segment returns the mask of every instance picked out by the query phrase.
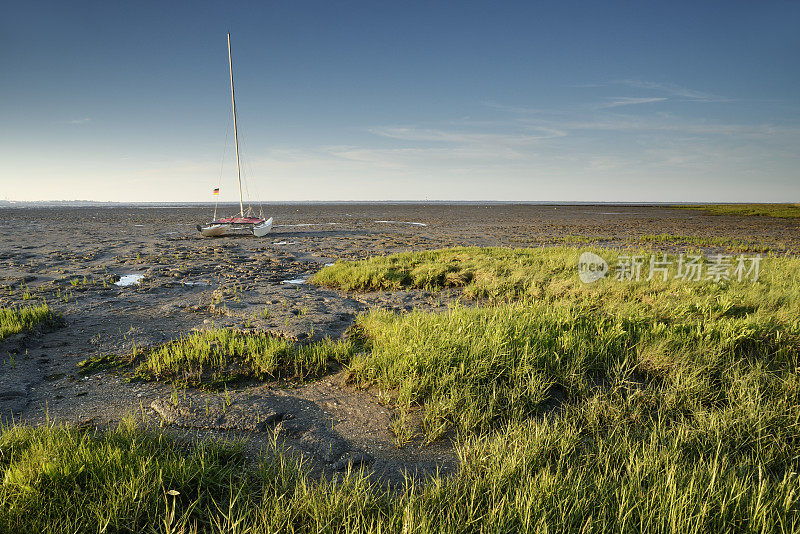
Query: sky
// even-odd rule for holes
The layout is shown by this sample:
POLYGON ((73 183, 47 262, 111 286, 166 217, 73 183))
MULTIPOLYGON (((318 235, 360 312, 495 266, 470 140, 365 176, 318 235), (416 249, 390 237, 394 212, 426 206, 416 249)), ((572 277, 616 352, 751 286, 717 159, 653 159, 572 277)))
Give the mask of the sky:
POLYGON ((475 2, 291 1, 233 2, 32 2, 6 1, 0 21, 0 200, 86 200, 132 202, 213 202, 212 189, 220 186, 222 202, 237 200, 226 34, 231 33, 240 145, 247 198, 264 201, 437 200, 688 202, 800 202, 800 1, 475 2))

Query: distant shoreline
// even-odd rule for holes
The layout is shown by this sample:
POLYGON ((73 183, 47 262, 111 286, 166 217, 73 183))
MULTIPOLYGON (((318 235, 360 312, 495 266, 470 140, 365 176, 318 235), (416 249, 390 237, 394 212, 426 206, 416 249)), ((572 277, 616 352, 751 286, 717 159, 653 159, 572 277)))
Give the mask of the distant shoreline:
MULTIPOLYGON (((504 201, 492 200, 470 201, 448 200, 434 200, 428 201, 412 200, 361 201, 357 200, 340 201, 325 201, 299 200, 293 201, 250 202, 250 205, 440 205, 463 205, 467 206, 484 205, 518 205, 551 206, 662 206, 666 207, 677 206, 760 205, 768 206, 775 205, 786 205, 786 202, 763 202, 759 203, 749 202, 649 202, 645 201, 635 202, 609 201, 504 201)), ((135 202, 85 201, 81 200, 71 201, 14 201, 0 200, 0 208, 77 207, 96 207, 157 208, 194 208, 208 206, 238 206, 237 202, 135 202)))

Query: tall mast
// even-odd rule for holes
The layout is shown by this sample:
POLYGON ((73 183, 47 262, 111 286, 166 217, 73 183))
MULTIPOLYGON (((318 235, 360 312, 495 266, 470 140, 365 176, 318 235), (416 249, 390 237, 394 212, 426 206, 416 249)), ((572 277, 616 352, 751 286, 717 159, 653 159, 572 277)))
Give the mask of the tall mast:
POLYGON ((242 192, 239 151, 238 138, 238 134, 236 118, 236 114, 234 90, 234 84, 232 66, 232 62, 230 38, 230 32, 227 35, 228 46, 229 64, 230 77, 231 95, 234 133, 236 159, 240 201, 240 216, 244 218, 242 192))

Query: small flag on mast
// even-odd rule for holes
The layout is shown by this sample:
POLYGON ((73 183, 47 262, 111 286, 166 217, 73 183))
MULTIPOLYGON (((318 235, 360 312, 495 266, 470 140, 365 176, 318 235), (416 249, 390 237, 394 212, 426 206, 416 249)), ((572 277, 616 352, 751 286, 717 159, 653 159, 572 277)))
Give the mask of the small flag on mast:
POLYGON ((213 195, 217 195, 218 196, 219 194, 219 190, 220 192, 219 188, 215 188, 214 190, 213 188, 213 195))

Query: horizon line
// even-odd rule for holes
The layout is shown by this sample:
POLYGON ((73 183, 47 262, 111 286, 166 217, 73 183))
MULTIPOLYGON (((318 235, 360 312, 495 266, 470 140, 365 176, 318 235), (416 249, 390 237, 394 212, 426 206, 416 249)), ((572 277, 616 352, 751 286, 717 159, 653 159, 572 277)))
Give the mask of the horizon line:
MULTIPOLYGON (((680 205, 717 205, 721 204, 740 205, 751 205, 755 204, 774 205, 798 204, 798 202, 785 201, 781 202, 723 201, 652 201, 644 200, 632 201, 610 200, 462 200, 446 199, 448 200, 300 200, 278 201, 250 203, 251 208, 253 204, 268 205, 320 204, 494 204, 517 205, 593 205, 597 204, 610 205, 653 205, 657 206, 680 205)), ((62 205, 69 204, 87 206, 107 206, 111 205, 128 206, 146 205, 151 206, 168 206, 172 207, 181 206, 239 206, 238 202, 230 201, 222 202, 200 201, 109 201, 87 200, 12 200, 2 199, 0 203, 0 207, 12 205, 38 205, 57 204, 62 205)))

